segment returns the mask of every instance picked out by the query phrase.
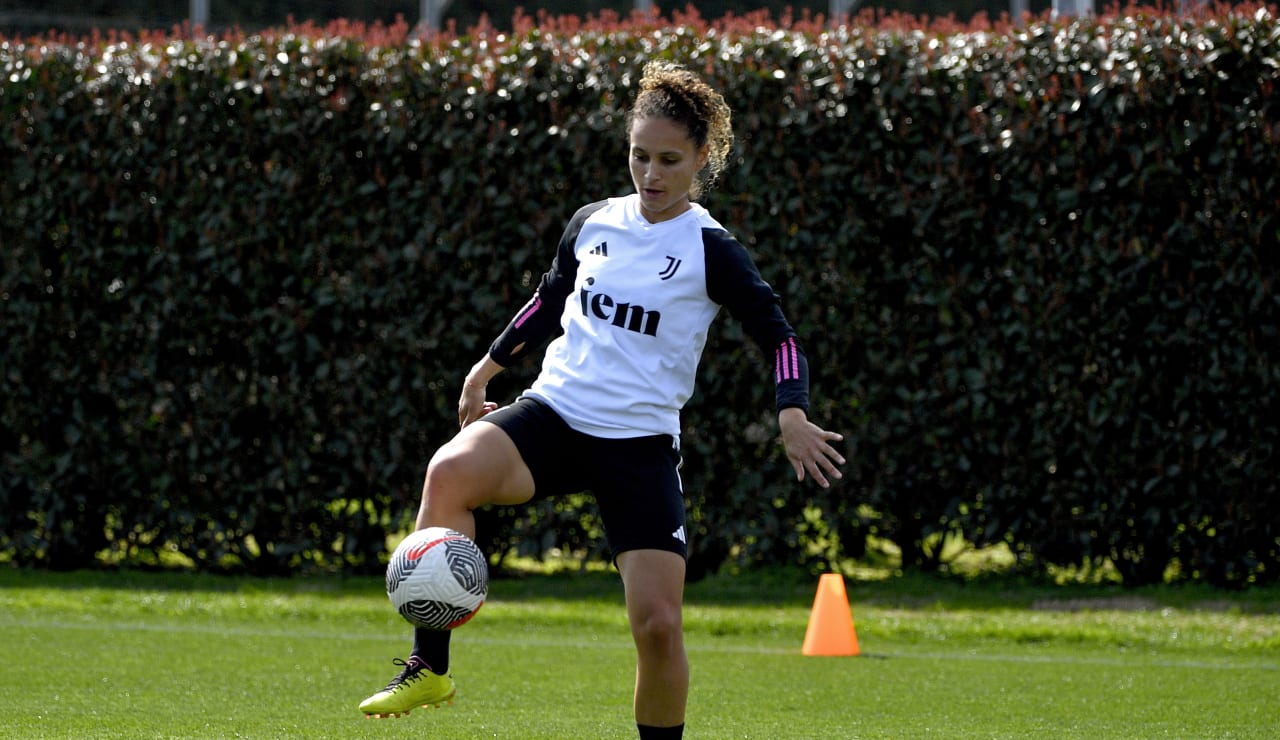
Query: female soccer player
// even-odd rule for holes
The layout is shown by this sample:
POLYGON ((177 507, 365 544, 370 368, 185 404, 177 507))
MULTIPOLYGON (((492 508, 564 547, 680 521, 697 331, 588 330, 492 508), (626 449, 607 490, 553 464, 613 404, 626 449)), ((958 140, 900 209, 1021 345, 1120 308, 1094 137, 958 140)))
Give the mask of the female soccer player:
MULTIPOLYGON (((690 673, 682 636, 682 604, 687 552, 684 504, 679 473, 680 411, 692 393, 698 364, 712 320, 723 305, 775 363, 776 404, 783 443, 799 481, 809 476, 826 488, 845 460, 833 445, 843 438, 808 421, 808 365, 795 333, 746 250, 694 199, 723 171, 732 142, 731 113, 722 96, 689 71, 670 63, 652 62, 645 66, 638 96, 627 118, 629 168, 636 192, 586 205, 570 219, 552 262, 530 301, 520 310, 465 379, 457 411, 462 431, 436 452, 427 469, 416 527, 445 526, 475 536, 474 508, 493 504, 518 505, 540 497, 590 490, 594 495, 625 591, 626 608, 637 653, 634 716, 641 738, 679 738, 683 730, 690 673), (499 372, 533 351, 560 329, 562 333, 547 346, 539 377, 515 402, 500 409, 486 398, 485 385, 499 372)), ((451 699, 455 688, 448 664, 450 633, 416 629, 413 651, 392 683, 359 706, 368 716, 391 716, 451 699)))

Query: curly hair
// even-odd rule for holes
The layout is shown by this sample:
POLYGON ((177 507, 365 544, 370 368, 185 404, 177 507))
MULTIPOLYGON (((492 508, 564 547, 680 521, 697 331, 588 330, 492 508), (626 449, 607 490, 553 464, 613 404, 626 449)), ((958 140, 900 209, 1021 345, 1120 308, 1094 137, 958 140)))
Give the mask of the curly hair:
POLYGON ((680 65, 668 61, 652 60, 645 65, 640 82, 640 91, 626 119, 628 135, 636 120, 659 117, 684 125, 699 151, 705 146, 708 154, 707 163, 695 178, 690 194, 695 198, 712 185, 726 167, 734 136, 731 124, 731 111, 721 95, 693 73, 680 65))

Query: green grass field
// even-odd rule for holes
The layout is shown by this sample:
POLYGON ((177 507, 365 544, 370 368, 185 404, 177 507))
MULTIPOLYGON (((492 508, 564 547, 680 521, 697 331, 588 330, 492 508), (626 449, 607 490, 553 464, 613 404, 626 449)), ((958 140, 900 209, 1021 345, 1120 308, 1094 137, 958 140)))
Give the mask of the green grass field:
MULTIPOLYGON (((271 581, 176 574, 45 573, 0 569, 0 627, 5 635, 0 666, 0 736, 8 738, 330 738, 632 738, 630 700, 635 662, 615 574, 594 572, 495 580, 482 613, 454 636, 453 666, 459 682, 459 700, 449 708, 416 711, 406 719, 364 720, 355 705, 397 672, 389 660, 408 653, 410 630, 388 604, 378 578, 312 578, 271 581)), ((1125 591, 1106 587, 1030 585, 995 579, 962 581, 910 576, 847 583, 862 656, 850 658, 804 657, 800 651, 817 580, 801 573, 716 578, 689 586, 686 631, 693 678, 686 738, 1272 738, 1280 736, 1280 589, 1227 593, 1194 586, 1125 591)))

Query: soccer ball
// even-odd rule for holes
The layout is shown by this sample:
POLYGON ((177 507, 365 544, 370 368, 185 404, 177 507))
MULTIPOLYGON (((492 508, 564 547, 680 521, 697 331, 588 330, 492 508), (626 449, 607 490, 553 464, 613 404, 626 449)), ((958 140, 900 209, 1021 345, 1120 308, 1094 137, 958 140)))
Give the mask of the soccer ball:
POLYGON ((439 630, 451 630, 467 622, 477 613, 487 597, 488 573, 485 557, 476 544, 464 534, 444 527, 431 527, 415 531, 404 539, 393 552, 386 573, 386 589, 391 602, 402 616, 416 627, 439 630))

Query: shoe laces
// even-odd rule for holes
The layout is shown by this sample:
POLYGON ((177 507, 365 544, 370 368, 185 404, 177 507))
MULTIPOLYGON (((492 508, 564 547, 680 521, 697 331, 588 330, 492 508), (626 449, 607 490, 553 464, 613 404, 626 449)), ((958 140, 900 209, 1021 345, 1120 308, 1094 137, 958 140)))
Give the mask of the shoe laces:
POLYGON ((387 685, 384 691, 390 691, 405 683, 411 683, 417 680, 422 670, 429 668, 420 658, 412 657, 407 661, 397 658, 393 659, 393 664, 403 667, 402 671, 387 685))

